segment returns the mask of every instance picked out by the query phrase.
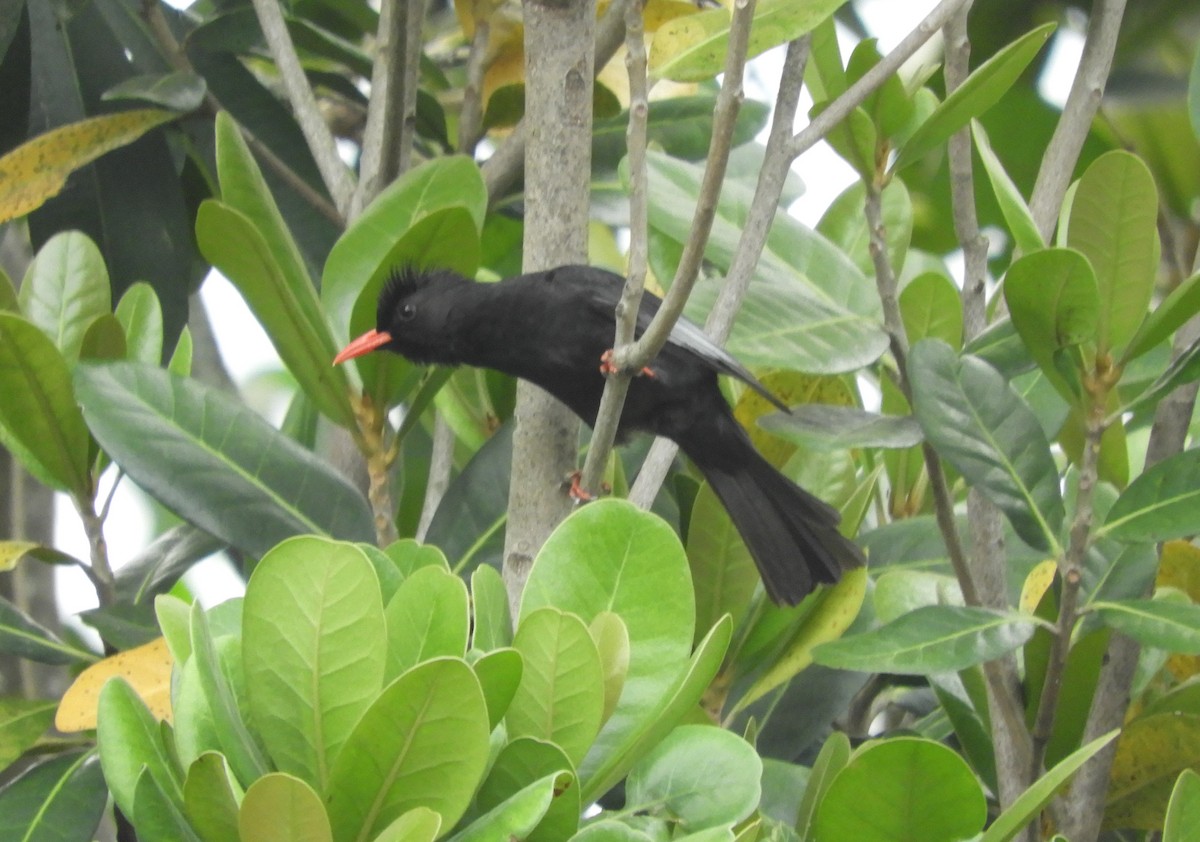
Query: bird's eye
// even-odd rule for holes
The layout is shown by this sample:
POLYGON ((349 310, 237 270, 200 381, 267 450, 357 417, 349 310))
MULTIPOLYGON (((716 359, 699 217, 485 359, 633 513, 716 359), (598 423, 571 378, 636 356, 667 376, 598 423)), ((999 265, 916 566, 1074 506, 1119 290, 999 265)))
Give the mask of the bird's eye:
POLYGON ((411 303, 405 303, 399 308, 398 316, 401 321, 409 321, 413 319, 416 314, 416 307, 411 303))

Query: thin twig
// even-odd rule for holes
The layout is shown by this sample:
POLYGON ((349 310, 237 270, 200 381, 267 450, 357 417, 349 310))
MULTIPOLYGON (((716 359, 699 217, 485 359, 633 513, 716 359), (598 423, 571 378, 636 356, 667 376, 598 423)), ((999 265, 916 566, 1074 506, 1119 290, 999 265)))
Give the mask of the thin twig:
POLYGON ((1044 242, 1050 242, 1061 205, 1085 140, 1090 130, 1104 92, 1111 66, 1127 0, 1102 0, 1093 5, 1086 38, 1079 65, 1062 114, 1042 160, 1029 205, 1031 213, 1044 242))
POLYGON ((300 62, 285 22, 278 0, 252 0, 261 27, 295 116, 320 172, 326 188, 343 214, 347 211, 354 192, 354 180, 349 169, 339 155, 334 138, 321 112, 300 62))
MULTIPOLYGON (((621 348, 634 341, 647 268, 648 222, 648 181, 646 160, 648 116, 647 54, 645 46, 641 0, 635 0, 628 5, 626 13, 626 63, 630 89, 629 117, 626 134, 630 177, 630 247, 627 279, 615 313, 616 324, 613 349, 621 348)), ((598 489, 607 459, 616 438, 621 412, 631 381, 631 372, 618 368, 606 384, 594 426, 592 438, 579 483, 584 492, 594 494, 598 489)))

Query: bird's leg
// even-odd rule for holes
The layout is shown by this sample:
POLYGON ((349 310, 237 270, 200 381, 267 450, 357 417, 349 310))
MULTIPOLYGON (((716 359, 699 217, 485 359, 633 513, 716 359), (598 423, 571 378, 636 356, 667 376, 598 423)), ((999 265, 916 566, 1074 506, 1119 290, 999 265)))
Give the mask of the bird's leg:
MULTIPOLYGON (((619 370, 614 360, 614 350, 610 348, 603 353, 601 357, 600 369, 601 373, 607 376, 619 373, 619 370)), ((651 367, 645 366, 638 372, 638 376, 645 376, 653 378, 657 375, 651 367)))

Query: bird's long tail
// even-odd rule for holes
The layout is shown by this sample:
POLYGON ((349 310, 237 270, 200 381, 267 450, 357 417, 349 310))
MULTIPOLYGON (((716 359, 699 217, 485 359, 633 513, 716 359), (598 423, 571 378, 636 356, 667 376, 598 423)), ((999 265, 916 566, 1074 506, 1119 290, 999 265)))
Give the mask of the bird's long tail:
POLYGON ((705 434, 679 443, 722 502, 755 561, 769 596, 779 604, 796 605, 821 582, 836 583, 844 570, 864 564, 862 551, 836 529, 841 517, 837 511, 785 477, 756 451, 745 432, 728 413, 713 417, 705 434))

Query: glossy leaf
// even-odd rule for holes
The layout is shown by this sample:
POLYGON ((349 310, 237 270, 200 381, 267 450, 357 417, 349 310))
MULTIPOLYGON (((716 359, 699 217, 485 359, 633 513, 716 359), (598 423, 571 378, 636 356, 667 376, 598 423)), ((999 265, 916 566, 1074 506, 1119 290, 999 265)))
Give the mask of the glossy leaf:
POLYGON ((330 332, 322 317, 311 312, 320 309, 313 291, 303 292, 306 278, 291 278, 271 250, 271 243, 248 217, 235 208, 215 200, 206 200, 200 207, 196 223, 198 244, 206 258, 232 281, 266 331, 280 357, 307 394, 327 417, 344 427, 353 428, 356 422, 348 399, 349 385, 343 368, 331 365, 337 352, 330 332))
POLYGON ((240 788, 235 794, 233 773, 224 757, 217 752, 205 752, 189 766, 183 786, 185 815, 205 842, 236 838, 238 833, 238 800, 241 795, 240 788))
POLYGON ((134 797, 134 804, 131 819, 139 834, 149 839, 169 839, 173 842, 201 842, 185 818, 181 804, 173 799, 166 789, 146 767, 137 780, 134 797))
POLYGON ((763 418, 758 422, 764 429, 802 445, 823 450, 864 448, 907 448, 918 444, 924 439, 920 427, 912 417, 883 415, 855 408, 818 404, 808 404, 792 408, 790 413, 777 412, 763 418))
POLYGON ((0 596, 0 651, 42 663, 53 664, 70 664, 95 660, 96 656, 87 651, 63 642, 48 629, 38 623, 7 600, 0 596))
POLYGON ((1200 310, 1200 274, 1196 274, 1182 282, 1157 306, 1141 324, 1124 355, 1124 359, 1129 360, 1135 359, 1155 347, 1166 339, 1200 310))
POLYGON ((0 403, 0 442, 16 456, 32 474, 49 486, 85 498, 91 494, 88 465, 88 433, 72 391, 71 378, 66 361, 42 330, 16 314, 0 312, 0 391, 5 397, 0 403))
POLYGON ((1154 287, 1160 254, 1157 230, 1158 196, 1153 177, 1145 163, 1130 153, 1119 150, 1100 156, 1088 167, 1080 181, 1071 205, 1067 244, 1085 254, 1095 271, 1100 300, 1098 342, 1099 351, 1119 351, 1128 343, 1145 318, 1154 287))
POLYGON ((700 488, 693 502, 686 548, 695 591, 697 640, 725 614, 730 614, 736 626, 750 608, 750 600, 761 581, 749 552, 726 511, 706 482, 700 488))
POLYGON ((491 811, 530 785, 549 776, 550 781, 558 780, 553 798, 534 828, 520 837, 525 842, 554 842, 571 837, 578 828, 580 817, 579 787, 574 779, 573 767, 562 749, 552 743, 528 738, 517 738, 506 744, 499 752, 476 796, 476 809, 491 811))
POLYGON ((111 298, 108 273, 100 249, 87 235, 77 231, 68 231, 56 235, 44 244, 29 266, 18 296, 22 313, 48 335, 67 361, 72 363, 79 359, 84 334, 95 319, 111 312, 111 298))
POLYGON ((1016 248, 1024 254, 1030 254, 1046 247, 1041 234, 1023 197, 992 147, 982 124, 973 119, 971 123, 972 137, 1004 219, 1013 238, 1016 248))
POLYGON ((179 112, 192 112, 203 104, 206 87, 203 77, 189 71, 177 71, 163 74, 147 74, 134 76, 106 90, 101 98, 107 101, 123 99, 141 101, 179 112))
POLYGON ((1188 835, 1193 833, 1195 828, 1200 826, 1200 775, 1189 769, 1181 773, 1174 786, 1163 826, 1162 842, 1186 842, 1188 835))
POLYGON ((6 768, 15 760, 36 743, 53 721, 56 703, 52 700, 9 698, 0 698, 0 768, 6 768))
POLYGON ((70 174, 109 151, 132 142, 151 129, 178 116, 171 112, 153 109, 127 111, 94 117, 58 127, 23 144, 0 158, 0 223, 31 213, 62 190, 70 174))
POLYGON ((961 293, 953 281, 941 272, 927 271, 911 279, 900 292, 899 302, 906 335, 911 345, 924 338, 939 339, 957 349, 962 344, 963 324, 961 293))
POLYGON ((1200 605, 1178 603, 1166 600, 1135 599, 1110 602, 1096 601, 1092 606, 1106 625, 1136 640, 1143 645, 1183 654, 1200 655, 1200 605))
POLYGON ((128 288, 121 298, 115 310, 115 315, 123 328, 127 343, 129 359, 156 365, 162 361, 163 339, 163 324, 161 307, 154 289, 148 284, 139 282, 128 288))
POLYGON ((818 807, 836 776, 843 770, 851 758, 851 749, 849 740, 843 732, 834 731, 826 739, 812 765, 811 772, 800 805, 795 827, 803 839, 810 839, 812 824, 818 807))
POLYGON ((1034 29, 999 50, 969 75, 966 80, 951 93, 916 130, 903 146, 892 167, 895 172, 919 160, 946 141, 957 131, 992 107, 1013 85, 1033 60, 1054 31, 1056 24, 1048 23, 1034 29))
MULTIPOLYGON (((728 46, 731 15, 729 9, 719 8, 677 18, 658 29, 652 42, 649 58, 649 72, 656 78, 682 82, 698 82, 712 78, 722 71, 728 46)), ((846 0, 822 0, 799 4, 786 0, 765 0, 755 8, 748 46, 748 57, 753 57, 766 50, 797 38, 813 29, 843 4, 846 0)))
POLYGON ((489 651, 510 645, 512 637, 512 624, 507 594, 499 571, 489 565, 481 565, 471 572, 470 580, 472 615, 471 646, 482 651, 489 651))
POLYGON ((423 806, 440 813, 444 826, 452 826, 462 815, 484 771, 488 755, 488 720, 484 698, 474 674, 463 661, 455 659, 438 659, 420 664, 386 687, 356 725, 335 762, 327 802, 336 841, 371 838, 409 810, 423 806))
POLYGON ((383 686, 385 624, 377 577, 359 548, 313 536, 301 536, 283 542, 264 556, 249 581, 243 606, 242 658, 248 694, 248 714, 277 770, 293 775, 322 792, 327 789, 332 762, 357 721, 383 686))
POLYGON ((1056 547, 1065 511, 1059 487, 1059 474, 1044 434, 1032 412, 996 370, 971 355, 960 359, 950 347, 933 339, 915 344, 909 359, 909 372, 915 405, 915 414, 929 442, 958 470, 1007 515, 1018 535, 1031 546, 1046 549, 1056 547))
POLYGON ((108 453, 147 492, 209 533, 258 557, 291 534, 323 533, 342 538, 371 540, 375 534, 366 500, 326 463, 272 428, 248 407, 194 381, 180 379, 154 368, 128 362, 99 366, 81 366, 76 375, 77 391, 92 431, 108 453))
POLYGON ((1065 399, 1073 403, 1079 400, 1081 372, 1077 371, 1065 375, 1061 367, 1072 363, 1062 361, 1064 352, 1076 346, 1094 343, 1098 335, 1100 302, 1095 273, 1084 255, 1075 250, 1054 248, 1041 250, 1021 257, 1011 265, 1005 277, 1004 294, 1013 323, 1030 354, 1065 399))
POLYGON ((561 747, 577 768, 600 729, 604 707, 603 671, 595 642, 579 618, 552 608, 544 608, 523 615, 514 637, 513 646, 522 656, 523 670, 520 684, 506 715, 507 730, 510 735, 534 737, 552 742, 561 747))
POLYGON ((325 807, 319 795, 304 781, 285 773, 271 773, 256 780, 247 790, 238 814, 239 842, 332 842, 333 837, 325 807))
POLYGON ((757 753, 744 739, 729 731, 711 725, 681 725, 634 766, 626 783, 626 808, 661 813, 678 821, 683 829, 693 832, 713 827, 734 825, 749 816, 757 806, 761 795, 762 762, 757 753))
POLYGON ((519 652, 511 648, 494 649, 482 656, 472 664, 484 695, 488 711, 489 727, 494 729, 505 716, 515 696, 523 674, 523 660, 519 652))
POLYGON ((1200 466, 1200 449, 1191 449, 1166 459, 1147 470, 1131 483, 1112 506, 1098 534, 1129 542, 1159 542, 1191 535, 1200 530, 1200 508, 1196 504, 1200 497, 1200 489, 1194 481, 1200 466))
POLYGON ((469 628, 468 592, 465 583, 457 576, 439 567, 422 567, 406 578, 387 605, 385 614, 387 650, 385 680, 390 681, 420 662, 441 656, 464 657, 467 647, 469 628))
POLYGON ((817 810, 814 830, 816 839, 853 839, 859 842, 892 842, 896 840, 965 839, 982 830, 987 814, 987 805, 978 783, 964 760, 952 750, 936 742, 907 737, 870 742, 856 753, 833 781, 817 810), (864 809, 863 793, 870 793, 870 809, 864 809))
POLYGON ((553 803, 559 786, 567 785, 558 774, 551 774, 529 784, 489 810, 454 836, 461 842, 491 842, 495 840, 528 839, 530 834, 540 823, 553 803))
POLYGON ((823 644, 813 653, 817 662, 828 666, 859 671, 923 675, 936 672, 957 671, 1001 656, 1023 644, 1033 633, 1036 624, 1030 617, 1016 614, 1004 614, 981 608, 946 606, 926 606, 915 610, 875 630, 823 644))
POLYGON ((108 790, 95 752, 70 752, 52 757, 25 770, 16 779, 8 780, 0 791, 0 838, 33 842, 55 840, 87 842, 93 838, 107 805, 108 790))
POLYGON ((183 806, 182 781, 176 774, 171 748, 165 744, 163 731, 135 693, 123 679, 115 678, 106 685, 100 695, 97 737, 104 778, 116 804, 127 815, 133 815, 136 789, 143 770, 149 773, 160 785, 173 803, 183 806))

